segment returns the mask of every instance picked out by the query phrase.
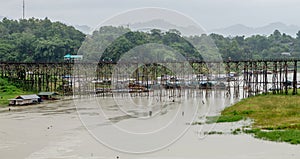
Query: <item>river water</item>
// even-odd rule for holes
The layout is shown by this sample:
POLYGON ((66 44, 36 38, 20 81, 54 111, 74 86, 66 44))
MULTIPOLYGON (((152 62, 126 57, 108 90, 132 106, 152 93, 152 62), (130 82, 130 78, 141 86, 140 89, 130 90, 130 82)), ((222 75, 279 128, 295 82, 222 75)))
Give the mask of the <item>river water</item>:
POLYGON ((152 98, 146 97, 119 96, 109 97, 99 97, 79 98, 24 107, 14 107, 8 112, 8 108, 0 109, 0 158, 3 159, 79 159, 83 158, 98 159, 196 159, 200 158, 213 159, 234 158, 238 159, 243 158, 268 158, 272 159, 293 158, 300 158, 300 146, 259 140, 245 134, 235 135, 230 134, 231 130, 248 123, 232 123, 197 125, 191 125, 194 121, 201 122, 205 122, 206 116, 216 115, 227 106, 231 105, 239 100, 232 97, 226 97, 225 91, 213 91, 207 94, 195 91, 197 92, 188 92, 189 95, 194 94, 194 98, 180 97, 165 97, 159 100, 154 94, 152 98), (226 134, 221 135, 204 135, 210 131, 221 131, 226 134))

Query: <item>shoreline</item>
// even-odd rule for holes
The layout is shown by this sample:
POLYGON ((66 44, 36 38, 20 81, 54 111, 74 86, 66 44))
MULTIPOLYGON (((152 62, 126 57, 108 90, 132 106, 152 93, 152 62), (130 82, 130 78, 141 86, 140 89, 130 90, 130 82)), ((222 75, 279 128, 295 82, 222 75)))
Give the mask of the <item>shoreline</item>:
MULTIPOLYGON (((257 139, 248 134, 243 134, 235 135, 231 134, 213 135, 206 135, 202 136, 197 133, 201 129, 201 125, 191 126, 187 132, 173 144, 165 148, 152 153, 138 155, 123 153, 111 149, 103 145, 93 137, 83 125, 76 111, 76 107, 71 100, 63 100, 65 101, 54 102, 45 104, 38 107, 34 106, 18 108, 18 111, 12 112, 1 112, 0 121, 2 128, 0 132, 0 150, 1 158, 24 159, 71 158, 77 159, 88 158, 99 158, 114 159, 118 156, 123 159, 162 159, 169 158, 186 159, 205 158, 209 159, 222 158, 229 158, 238 159, 246 157, 252 159, 261 158, 274 159, 289 158, 296 159, 300 157, 299 146, 293 145, 286 143, 278 143, 257 139)), ((206 125, 208 130, 215 131, 223 130, 224 127, 228 133, 234 124, 230 123, 220 123, 215 125, 206 125)), ((137 122, 135 118, 130 118, 117 123, 124 124, 131 129, 137 122)), ((145 139, 147 144, 156 144, 158 141, 145 139)), ((114 125, 107 124, 97 125, 108 128, 114 125)), ((112 112, 115 106, 106 107, 112 112)), ((157 121, 154 120, 149 122, 156 125, 157 121)), ((118 141, 122 144, 127 144, 122 141, 118 141)), ((95 114, 87 114, 86 115, 92 116, 95 114)))
POLYGON ((45 100, 39 103, 35 104, 26 105, 18 106, 0 105, 0 113, 16 110, 21 110, 25 109, 38 108, 43 107, 49 104, 56 103, 58 103, 66 101, 73 100, 73 97, 64 97, 64 99, 54 100, 45 100))

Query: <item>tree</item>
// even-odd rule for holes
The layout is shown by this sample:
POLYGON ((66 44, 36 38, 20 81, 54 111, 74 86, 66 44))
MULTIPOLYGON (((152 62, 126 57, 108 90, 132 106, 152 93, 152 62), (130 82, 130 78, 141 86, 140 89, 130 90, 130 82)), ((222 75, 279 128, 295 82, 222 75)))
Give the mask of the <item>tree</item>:
POLYGON ((51 22, 47 17, 44 20, 32 18, 31 19, 11 20, 4 18, 0 23, 0 39, 1 43, 0 48, 0 55, 1 53, 0 61, 27 62, 56 62, 63 61, 63 56, 68 53, 76 54, 76 50, 81 46, 81 44, 85 37, 85 35, 73 27, 68 26, 59 22, 51 22))

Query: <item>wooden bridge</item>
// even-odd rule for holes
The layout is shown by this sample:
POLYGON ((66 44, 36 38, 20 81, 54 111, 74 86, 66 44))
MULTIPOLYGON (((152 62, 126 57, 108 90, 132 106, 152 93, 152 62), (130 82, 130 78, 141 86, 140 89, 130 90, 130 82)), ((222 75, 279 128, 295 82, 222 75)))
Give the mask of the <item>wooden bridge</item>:
POLYGON ((175 90, 192 89, 204 91, 209 91, 213 89, 220 89, 225 90, 227 95, 238 96, 242 91, 245 96, 250 96, 263 93, 287 94, 291 88, 293 94, 297 94, 299 73, 297 72, 299 60, 291 60, 285 59, 279 60, 235 61, 226 61, 222 62, 214 61, 210 62, 196 61, 188 61, 188 68, 185 63, 171 62, 141 64, 143 63, 125 63, 121 65, 113 62, 87 63, 72 63, 68 62, 58 63, 22 63, 0 62, 0 76, 9 80, 24 90, 40 92, 41 91, 52 91, 59 92, 64 95, 71 95, 77 92, 94 93, 105 96, 114 92, 120 92, 130 90, 127 92, 150 92, 153 88, 162 89, 175 90), (186 73, 189 66, 192 72, 186 73))

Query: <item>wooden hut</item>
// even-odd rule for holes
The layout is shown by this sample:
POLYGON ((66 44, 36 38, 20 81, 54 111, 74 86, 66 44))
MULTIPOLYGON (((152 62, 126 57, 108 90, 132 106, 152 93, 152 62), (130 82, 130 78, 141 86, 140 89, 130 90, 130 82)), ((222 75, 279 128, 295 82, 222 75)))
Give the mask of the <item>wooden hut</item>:
POLYGON ((58 96, 59 94, 55 92, 41 92, 37 94, 39 95, 38 96, 43 100, 57 100, 58 98, 58 96))
POLYGON ((26 105, 35 104, 41 102, 41 101, 40 97, 35 94, 31 94, 33 95, 23 95, 17 96, 17 97, 13 99, 9 99, 10 103, 9 101, 9 105, 13 105, 11 106, 18 105, 26 105))

